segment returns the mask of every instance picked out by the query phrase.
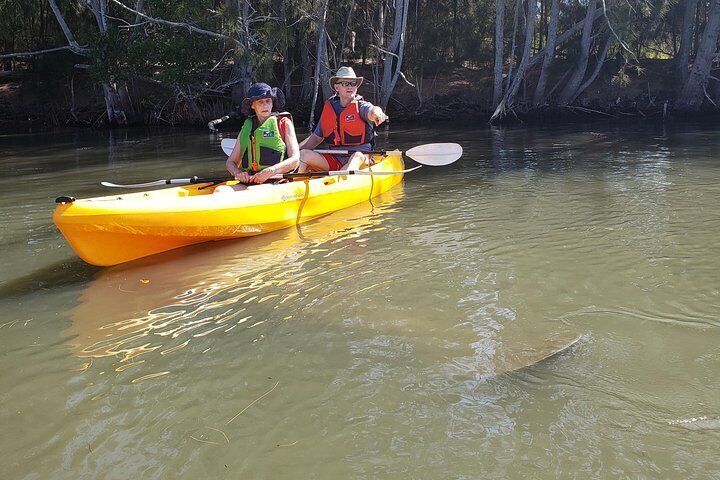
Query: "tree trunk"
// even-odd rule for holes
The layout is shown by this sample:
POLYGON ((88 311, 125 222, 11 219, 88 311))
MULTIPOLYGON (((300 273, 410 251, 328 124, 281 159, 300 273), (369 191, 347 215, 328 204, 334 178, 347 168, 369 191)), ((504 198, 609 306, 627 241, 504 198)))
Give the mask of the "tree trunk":
POLYGON ((518 91, 526 73, 534 40, 534 29, 536 21, 537 3, 535 0, 529 0, 527 8, 525 44, 524 43, 523 53, 520 64, 516 73, 513 78, 509 89, 506 93, 503 99, 495 110, 490 120, 492 122, 502 115, 504 115, 505 110, 513 105, 518 91))
POLYGON ((277 10, 279 11, 280 16, 280 20, 284 27, 284 40, 282 49, 283 63, 283 81, 282 88, 287 101, 292 98, 291 78, 293 70, 292 65, 292 56, 289 47, 289 39, 290 31, 287 25, 287 13, 284 0, 278 0, 277 10))
POLYGON ((383 75, 380 94, 380 106, 385 110, 400 74, 403 60, 405 43, 405 34, 408 16, 409 0, 395 0, 395 13, 393 33, 389 47, 384 60, 383 75))
POLYGON ((559 99, 559 104, 563 105, 567 105, 576 97, 578 89, 585 75, 589 58, 589 52, 592 42, 592 28, 593 28, 596 0, 590 0, 588 4, 586 17, 581 40, 580 52, 575 69, 570 79, 561 93, 559 99))
MULTIPOLYGON (((134 9, 138 12, 142 12, 144 8, 144 0, 136 0, 135 7, 134 9)), ((130 37, 130 42, 135 41, 137 37, 140 30, 136 28, 132 30, 130 37)), ((136 14, 135 19, 135 23, 139 25, 142 21, 142 17, 138 14, 136 14)))
POLYGON ((339 51, 337 62, 337 67, 343 65, 345 58, 344 53, 346 46, 347 37, 348 33, 353 34, 351 26, 351 23, 355 6, 355 0, 351 0, 346 19, 345 26, 343 30, 342 39, 339 51))
POLYGON ((119 86, 125 89, 124 95, 120 94, 118 85, 114 84, 109 81, 103 81, 102 85, 109 125, 116 125, 123 126, 128 124, 128 119, 125 107, 123 104, 123 95, 127 100, 127 88, 124 82, 119 86))
POLYGON ((579 87, 576 93, 574 98, 571 99, 570 104, 595 81, 601 70, 607 56, 610 47, 615 37, 611 34, 608 36, 602 51, 598 54, 597 63, 595 69, 588 79, 579 87))
POLYGON ((278 34, 283 38, 281 44, 278 49, 282 57, 283 75, 283 81, 279 88, 284 92, 286 100, 290 100, 292 96, 291 85, 291 76, 293 71, 292 64, 292 58, 290 50, 288 46, 290 42, 288 36, 292 34, 287 22, 287 13, 284 0, 272 0, 272 8, 274 13, 278 18, 278 22, 282 27, 282 33, 278 34))
POLYGON ((692 69, 683 85, 675 107, 680 110, 695 111, 699 110, 703 103, 707 82, 710 75, 713 59, 715 58, 717 41, 720 30, 720 0, 711 0, 711 4, 705 28, 702 35, 692 69))
POLYGON ((555 55, 559 14, 559 0, 552 0, 548 30, 546 48, 546 53, 541 70, 540 76, 535 90, 533 102, 537 107, 544 99, 547 81, 548 77, 555 55))
MULTIPOLYGON (((323 63, 327 63, 326 51, 325 47, 326 43, 326 33, 325 26, 328 4, 328 0, 320 0, 318 12, 317 39, 315 75, 313 79, 314 85, 309 124, 310 132, 314 129, 315 106, 317 102, 319 83, 322 77, 323 63)), ((329 95, 325 94, 326 99, 329 95)))
POLYGON ((236 0, 236 6, 239 18, 239 23, 236 37, 242 47, 242 51, 236 56, 232 72, 233 80, 240 83, 244 92, 248 91, 253 82, 254 67, 252 47, 250 41, 250 5, 249 0, 236 0))
POLYGON ((688 64, 692 45, 695 19, 695 13, 697 9, 698 0, 686 0, 684 11, 682 28, 680 40, 680 47, 677 55, 675 59, 675 68, 678 81, 678 85, 682 85, 687 78, 688 72, 688 64))
MULTIPOLYGON (((556 45, 556 49, 562 45, 575 35, 579 31, 584 28, 586 22, 585 18, 574 25, 559 36, 557 38, 556 45)), ((528 68, 531 68, 542 60, 543 60, 547 52, 546 48, 536 53, 529 61, 528 68)), ((593 19, 602 14, 603 10, 600 6, 595 12, 593 19)))
POLYGON ((381 87, 380 82, 378 79, 380 75, 379 72, 379 67, 383 62, 383 50, 385 47, 385 11, 386 9, 385 0, 381 0, 378 5, 378 22, 377 45, 375 61, 372 67, 373 77, 373 101, 378 102, 381 95, 381 87))
POLYGON ((458 4, 458 0, 453 0, 452 26, 451 37, 452 58, 452 62, 453 66, 458 66, 457 51, 457 24, 458 4))
POLYGON ((297 40, 300 45, 300 49, 302 66, 302 81, 301 98, 308 103, 311 98, 313 90, 313 69, 312 67, 310 50, 308 43, 301 35, 297 40))
MULTIPOLYGON (((129 98, 126 85, 123 81, 118 88, 111 77, 101 81, 106 110, 108 125, 125 125, 129 122, 126 111, 130 111, 129 98)), ((86 0, 85 4, 94 15, 100 35, 105 36, 108 30, 106 13, 107 9, 107 0, 86 0)), ((79 46, 75 40, 57 5, 55 0, 49 0, 50 6, 72 50, 77 53, 84 54, 91 53, 88 49, 79 46)))
POLYGON ((519 14, 523 0, 515 0, 515 10, 513 24, 513 29, 511 46, 509 54, 508 66, 508 70, 506 78, 505 87, 505 91, 509 90, 511 80, 512 80, 515 56, 517 33, 518 20, 519 14))
POLYGON ((505 0, 496 0, 496 11, 495 34, 494 45, 495 47, 494 58, 493 104, 492 105, 493 109, 497 108, 502 97, 503 91, 503 84, 502 80, 503 68, 504 42, 504 27, 505 5, 505 0))

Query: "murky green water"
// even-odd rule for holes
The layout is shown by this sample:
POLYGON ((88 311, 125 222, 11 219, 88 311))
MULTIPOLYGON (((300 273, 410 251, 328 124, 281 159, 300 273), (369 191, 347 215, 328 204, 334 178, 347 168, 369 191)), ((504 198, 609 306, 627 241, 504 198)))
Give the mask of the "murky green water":
POLYGON ((459 141, 466 148, 464 158, 452 167, 416 171, 388 195, 305 225, 257 238, 195 247, 109 269, 92 268, 77 259, 51 223, 53 199, 60 194, 87 196, 107 193, 100 180, 127 182, 223 172, 218 139, 200 132, 0 136, 1 177, 0 240, 4 268, 0 272, 0 452, 0 478, 319 478, 642 478, 703 479, 720 477, 720 200, 720 137, 713 127, 594 127, 459 131, 395 130, 382 140, 385 146, 408 146, 437 141, 459 141), (572 349, 529 368, 502 373, 539 355, 562 336, 583 335, 572 349))

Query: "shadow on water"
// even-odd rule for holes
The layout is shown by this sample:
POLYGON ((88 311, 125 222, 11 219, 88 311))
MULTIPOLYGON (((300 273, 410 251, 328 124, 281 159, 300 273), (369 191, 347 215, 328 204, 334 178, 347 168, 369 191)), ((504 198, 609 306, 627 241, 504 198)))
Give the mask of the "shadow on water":
POLYGON ((53 290, 65 287, 81 285, 90 281, 97 272, 99 268, 88 264, 77 258, 71 260, 63 261, 44 267, 24 276, 11 280, 0 286, 0 297, 19 297, 27 295, 34 295, 43 290, 53 290))

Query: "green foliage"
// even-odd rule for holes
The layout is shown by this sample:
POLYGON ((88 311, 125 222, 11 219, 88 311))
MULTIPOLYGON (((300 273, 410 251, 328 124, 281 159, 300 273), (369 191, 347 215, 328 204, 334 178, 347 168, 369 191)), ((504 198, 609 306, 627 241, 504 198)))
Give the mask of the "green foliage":
MULTIPOLYGON (((66 52, 13 61, 24 68, 52 65, 53 70, 70 72, 76 63, 90 64, 89 72, 94 80, 146 78, 157 81, 178 91, 205 86, 221 88, 233 80, 233 66, 243 62, 252 65, 253 80, 281 84, 284 80, 284 67, 293 72, 290 84, 297 86, 308 80, 302 74, 315 66, 316 23, 319 0, 145 0, 142 12, 152 17, 186 24, 230 37, 226 39, 191 32, 187 29, 143 20, 112 2, 108 2, 108 30, 101 34, 89 3, 84 0, 58 0, 58 5, 77 42, 92 51, 87 60, 66 52), (249 37, 244 36, 241 4, 250 1, 249 37)), ((462 66, 490 72, 493 60, 496 0, 410 0, 403 72, 413 79, 420 75, 431 76, 462 66)), ((677 52, 684 2, 677 0, 605 0, 609 23, 622 44, 616 43, 611 54, 636 65, 644 58, 671 58, 677 52)), ((330 2, 326 23, 330 69, 336 68, 342 57, 344 63, 365 61, 366 68, 373 66, 382 56, 377 46, 386 49, 392 36, 395 0, 335 0, 330 2), (380 31, 380 11, 385 13, 384 29, 380 31), (354 32, 354 51, 350 44, 354 32)), ((44 49, 68 45, 47 0, 0 0, 0 45, 3 53, 44 49)), ((521 52, 524 25, 522 0, 506 0, 504 50, 506 58, 512 41, 515 10, 519 9, 516 56, 521 52)), ((558 32, 564 32, 585 17, 588 0, 562 0, 558 32)), ((579 40, 577 35, 558 50, 557 70, 569 68, 577 57, 579 40)), ((545 44, 550 0, 538 0, 539 8, 535 45, 538 49, 545 44)), ((630 78, 623 68, 611 81, 617 85, 628 85, 630 78)), ((596 20, 595 34, 600 38, 608 33, 605 21, 596 20)), ((702 26, 707 2, 700 2, 698 28, 702 26)), ((136 0, 120 0, 132 9, 136 0)))

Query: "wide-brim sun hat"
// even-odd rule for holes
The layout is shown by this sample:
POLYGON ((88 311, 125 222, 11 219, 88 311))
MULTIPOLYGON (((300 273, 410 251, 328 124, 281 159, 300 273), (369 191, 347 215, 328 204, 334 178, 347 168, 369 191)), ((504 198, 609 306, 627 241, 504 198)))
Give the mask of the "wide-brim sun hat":
POLYGON ((332 89, 334 84, 341 80, 354 80, 358 81, 358 88, 363 82, 365 77, 358 77, 355 73, 352 67, 341 67, 337 70, 336 74, 329 79, 329 83, 332 89))
POLYGON ((273 111, 278 112, 282 111, 284 109, 285 99, 283 92, 276 87, 271 87, 265 83, 254 83, 249 89, 246 96, 241 104, 241 111, 246 117, 254 113, 250 105, 256 100, 267 98, 272 98, 273 102, 273 111))

